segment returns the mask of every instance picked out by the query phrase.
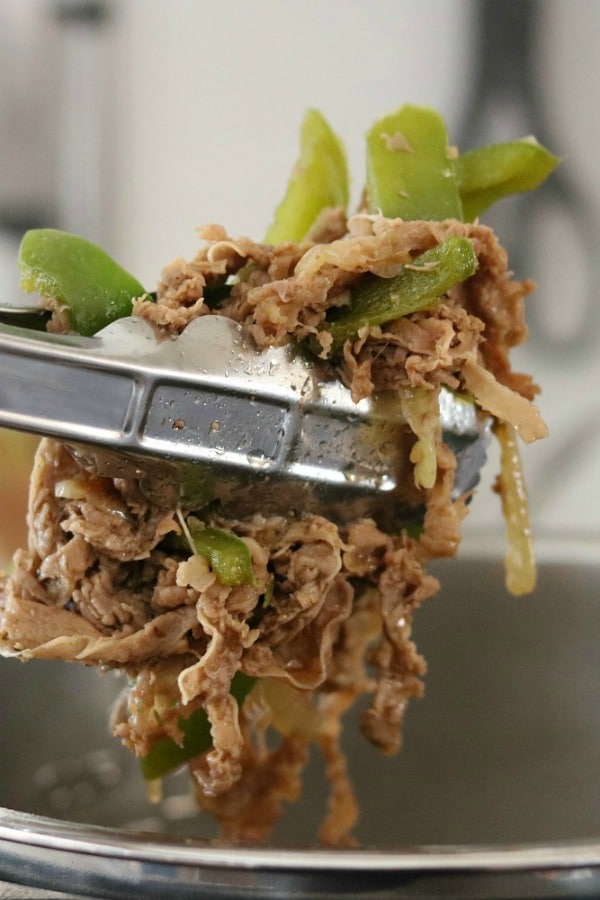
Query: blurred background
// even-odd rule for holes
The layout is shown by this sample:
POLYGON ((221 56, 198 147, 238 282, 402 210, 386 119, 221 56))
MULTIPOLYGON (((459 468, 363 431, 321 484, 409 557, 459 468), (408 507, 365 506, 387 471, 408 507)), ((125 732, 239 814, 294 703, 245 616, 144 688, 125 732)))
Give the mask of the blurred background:
MULTIPOLYGON (((219 221, 233 234, 262 235, 281 196, 296 154, 300 121, 307 107, 320 107, 347 146, 356 202, 363 184, 363 134, 376 117, 406 102, 435 106, 446 116, 452 140, 462 149, 532 133, 564 159, 559 172, 536 198, 504 201, 490 221, 510 249, 516 275, 535 277, 540 288, 529 302, 531 345, 515 354, 515 367, 534 372, 544 390, 539 402, 552 432, 548 442, 524 450, 534 526, 539 534, 600 534, 600 169, 599 62, 600 4, 597 0, 351 0, 219 0, 218 4, 195 0, 2 0, 0 7, 0 288, 4 299, 18 298, 17 247, 26 227, 57 226, 96 240, 152 289, 163 265, 176 256, 192 257, 198 246, 195 226, 219 221)), ((1 434, 0 560, 24 537, 15 523, 21 522, 32 439, 1 434)), ((491 491, 496 455, 492 448, 492 460, 466 528, 466 536, 503 531, 498 501, 491 491)))

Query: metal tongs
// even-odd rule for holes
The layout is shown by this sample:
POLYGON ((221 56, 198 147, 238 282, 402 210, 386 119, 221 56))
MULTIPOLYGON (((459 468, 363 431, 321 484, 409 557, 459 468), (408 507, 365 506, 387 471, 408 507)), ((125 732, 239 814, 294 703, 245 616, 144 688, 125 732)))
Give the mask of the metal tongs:
MULTIPOLYGON (((65 442, 84 466, 105 476, 138 478, 145 494, 157 503, 195 509, 216 500, 227 514, 315 511, 342 521, 364 515, 373 516, 382 527, 398 528, 419 519, 422 501, 404 487, 411 484, 407 444, 411 434, 390 396, 378 396, 355 403, 328 363, 316 359, 294 345, 259 351, 238 324, 222 316, 208 315, 193 321, 177 339, 158 341, 150 325, 140 318, 119 319, 92 338, 53 335, 8 324, 0 325, 0 425, 53 437, 65 442)), ((483 464, 489 427, 472 405, 443 390, 439 405, 444 436, 459 459, 453 492, 458 496, 475 487, 483 464)))

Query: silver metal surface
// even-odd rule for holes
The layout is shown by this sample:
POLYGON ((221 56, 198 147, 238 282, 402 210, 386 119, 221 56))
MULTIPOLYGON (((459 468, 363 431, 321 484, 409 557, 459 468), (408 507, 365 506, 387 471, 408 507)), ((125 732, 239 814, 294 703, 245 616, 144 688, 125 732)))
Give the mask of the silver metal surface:
POLYGON ((186 803, 186 780, 181 774, 167 781, 162 805, 149 804, 134 760, 106 733, 106 712, 120 686, 115 677, 72 664, 0 660, 2 711, 0 752, 0 880, 97 898, 195 898, 327 900, 389 900, 598 897, 600 890, 600 718, 597 713, 597 687, 600 674, 600 557, 598 539, 561 540, 539 543, 539 586, 531 598, 511 598, 504 592, 502 563, 496 542, 474 541, 461 560, 441 564, 436 572, 444 581, 441 596, 417 611, 415 637, 429 663, 426 698, 409 709, 403 752, 394 759, 383 758, 356 733, 348 716, 346 750, 361 809, 357 849, 334 851, 315 847, 314 836, 325 807, 326 791, 319 759, 312 760, 305 776, 302 801, 288 808, 271 840, 263 847, 219 846, 212 823, 186 803))
MULTIPOLYGON (((150 324, 136 317, 117 321, 92 338, 50 335, 4 325, 0 330, 0 425, 54 436, 74 446, 81 461, 112 476, 132 474, 143 479, 144 489, 156 499, 195 507, 217 497, 226 509, 232 505, 237 513, 254 510, 259 497, 262 511, 316 510, 343 518, 369 513, 389 526, 407 522, 416 515, 401 490, 406 479, 407 433, 397 402, 383 396, 355 403, 326 363, 310 358, 292 345, 259 351, 236 323, 222 316, 204 316, 191 323, 177 340, 157 342, 150 324)), ((454 488, 457 496, 475 487, 485 456, 487 429, 472 406, 445 391, 440 408, 443 431, 461 459, 454 488)))

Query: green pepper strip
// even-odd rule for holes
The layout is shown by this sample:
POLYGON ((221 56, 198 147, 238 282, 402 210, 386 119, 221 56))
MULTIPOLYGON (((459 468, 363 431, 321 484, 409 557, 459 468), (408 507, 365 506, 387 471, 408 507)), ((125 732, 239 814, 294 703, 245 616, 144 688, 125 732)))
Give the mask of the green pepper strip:
POLYGON ((131 314, 132 299, 144 295, 144 288, 136 279, 122 268, 101 248, 81 237, 54 229, 34 229, 25 233, 20 246, 18 261, 21 273, 21 285, 24 290, 30 292, 36 291, 45 297, 53 297, 66 306, 72 328, 80 334, 88 336, 94 334, 114 320, 131 314))
MULTIPOLYGON (((228 586, 254 583, 251 554, 246 544, 233 534, 211 527, 200 528, 187 522, 194 546, 195 552, 206 558, 219 581, 228 586)), ((211 748, 212 740, 208 717, 205 709, 197 709, 187 719, 181 718, 178 723, 183 734, 182 744, 178 744, 169 737, 160 738, 141 761, 142 772, 146 779, 157 779, 211 748)), ((230 691, 240 705, 256 680, 239 672, 233 678, 230 691)))
POLYGON ((454 173, 454 162, 450 151, 446 126, 442 117, 431 109, 407 105, 375 122, 367 136, 367 204, 372 212, 380 211, 389 218, 440 220, 447 218, 462 219, 462 205, 454 173))
MULTIPOLYGON (((141 759, 141 767, 144 778, 151 780, 158 779, 177 769, 194 758, 210 750, 212 746, 212 740, 208 715, 204 709, 197 709, 187 718, 181 718, 178 723, 183 735, 182 743, 178 744, 169 737, 163 737, 156 741, 147 755, 141 759)), ((252 688, 256 679, 241 672, 237 672, 231 682, 230 692, 240 706, 252 688)))
MULTIPOLYGON (((398 275, 388 279, 374 278, 360 284, 353 290, 349 307, 337 320, 325 323, 323 330, 331 334, 333 340, 331 349, 334 354, 341 350, 346 340, 355 338, 362 327, 382 324, 425 308, 431 308, 445 292, 453 286, 474 274, 477 267, 477 258, 470 239, 452 236, 444 242, 421 254, 413 260, 410 267, 404 267, 398 275)), ((312 345, 314 350, 317 345, 316 340, 312 345)))
POLYGON ((246 543, 236 536, 228 532, 212 527, 198 528, 191 525, 190 532, 194 545, 195 552, 204 557, 209 563, 219 582, 227 586, 234 586, 244 584, 254 584, 254 576, 250 551, 246 543))
POLYGON ((301 242, 323 209, 329 207, 347 207, 349 195, 347 164, 342 144, 320 112, 313 109, 307 111, 302 124, 300 140, 300 157, 292 173, 284 196, 275 213, 274 220, 267 232, 265 242, 272 245, 289 241, 301 242))
POLYGON ((462 199, 465 221, 472 221, 478 217, 492 204, 505 197, 512 194, 536 189, 548 176, 559 163, 559 158, 550 153, 532 137, 516 141, 497 144, 473 150, 457 157, 455 161, 456 178, 462 199))

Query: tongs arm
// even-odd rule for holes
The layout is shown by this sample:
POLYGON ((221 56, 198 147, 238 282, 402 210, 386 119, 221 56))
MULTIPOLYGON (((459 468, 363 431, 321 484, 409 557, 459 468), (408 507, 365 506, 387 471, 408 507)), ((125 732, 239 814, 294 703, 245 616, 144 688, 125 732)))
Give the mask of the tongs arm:
MULTIPOLYGON (((329 365, 308 357, 294 345, 259 351, 238 324, 222 316, 208 315, 193 321, 177 339, 158 342, 151 327, 138 317, 117 321, 93 338, 50 335, 7 326, 0 328, 0 425, 55 437, 73 446, 82 461, 104 474, 140 477, 146 492, 164 503, 180 502, 190 509, 216 498, 239 511, 314 510, 346 518, 367 514, 379 519, 403 521, 415 515, 405 504, 401 490, 407 454, 401 438, 408 433, 400 415, 391 423, 389 403, 383 411, 376 397, 355 404, 329 365)), ((441 411, 444 429, 456 437, 468 469, 457 480, 456 491, 471 490, 484 458, 483 426, 471 404, 456 402, 445 392, 441 411)))

